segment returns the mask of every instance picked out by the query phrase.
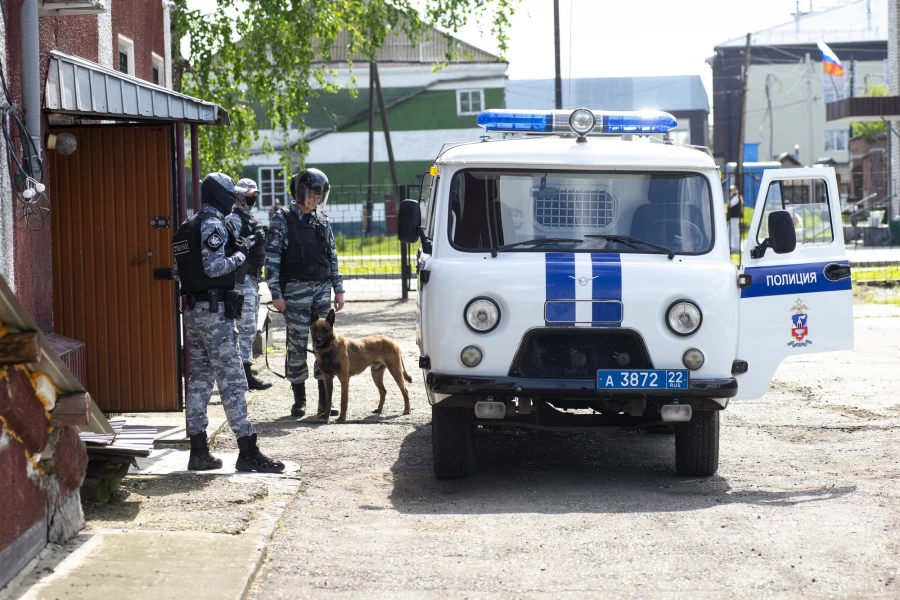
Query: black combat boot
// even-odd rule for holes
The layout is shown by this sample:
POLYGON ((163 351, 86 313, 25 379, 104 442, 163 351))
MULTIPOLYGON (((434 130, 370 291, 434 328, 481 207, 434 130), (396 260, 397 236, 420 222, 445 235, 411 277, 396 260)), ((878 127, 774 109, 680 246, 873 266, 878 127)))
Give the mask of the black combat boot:
POLYGON ((260 390, 265 390, 271 388, 273 384, 261 381, 254 375, 251 369, 251 364, 247 363, 244 363, 244 368, 249 391, 260 390))
POLYGON ((292 383, 291 386, 294 397, 294 403, 291 410, 291 416, 296 417, 302 417, 305 415, 306 401, 305 383, 301 382, 302 383, 292 383))
MULTIPOLYGON (((326 402, 326 396, 325 385, 323 380, 317 380, 319 397, 318 402, 318 410, 317 414, 321 415, 324 413, 326 402)), ((330 412, 330 416, 337 416, 339 413, 337 409, 333 407, 330 412)))
POLYGON ((284 471, 285 466, 282 462, 271 459, 262 454, 257 445, 257 433, 238 438, 239 454, 235 467, 238 472, 247 472, 256 471, 260 473, 280 473, 284 471))
POLYGON ((190 436, 190 443, 191 447, 188 468, 190 470, 197 471, 218 469, 222 467, 222 461, 212 456, 209 451, 206 432, 202 432, 190 436))

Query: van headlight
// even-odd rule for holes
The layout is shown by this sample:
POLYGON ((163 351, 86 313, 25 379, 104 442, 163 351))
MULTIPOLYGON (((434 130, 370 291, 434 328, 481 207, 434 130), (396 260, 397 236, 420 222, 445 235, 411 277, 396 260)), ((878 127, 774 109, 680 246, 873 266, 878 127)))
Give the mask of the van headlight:
POLYGON ((491 299, 484 297, 472 299, 465 308, 465 319, 466 323, 471 330, 477 333, 486 333, 495 329, 499 322, 500 318, 500 310, 498 305, 491 299))
POLYGON ((687 336, 696 332, 699 328, 702 322, 702 314, 698 306, 691 301, 681 300, 672 304, 668 309, 666 315, 666 323, 670 330, 677 335, 682 336, 687 336))

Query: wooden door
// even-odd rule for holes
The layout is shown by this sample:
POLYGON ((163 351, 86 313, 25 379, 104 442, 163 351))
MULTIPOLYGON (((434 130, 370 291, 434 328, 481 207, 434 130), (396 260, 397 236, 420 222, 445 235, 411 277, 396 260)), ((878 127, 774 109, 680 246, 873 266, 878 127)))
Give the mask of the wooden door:
POLYGON ((176 317, 171 248, 172 226, 178 226, 174 217, 172 126, 96 126, 53 129, 52 133, 70 132, 77 138, 77 150, 67 157, 48 150, 51 163, 49 192, 51 204, 54 284, 54 326, 57 333, 86 342, 86 388, 104 412, 173 411, 181 408, 177 356, 176 317))

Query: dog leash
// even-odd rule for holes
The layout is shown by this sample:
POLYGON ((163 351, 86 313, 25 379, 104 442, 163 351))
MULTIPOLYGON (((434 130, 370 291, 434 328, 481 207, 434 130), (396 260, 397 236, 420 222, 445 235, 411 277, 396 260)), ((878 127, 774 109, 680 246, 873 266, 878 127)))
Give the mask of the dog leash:
MULTIPOLYGON (((265 363, 268 370, 279 378, 286 379, 286 375, 281 374, 275 371, 270 367, 268 359, 269 335, 269 324, 271 319, 267 318, 265 322, 265 363)), ((271 301, 265 305, 269 313, 284 314, 279 311, 271 309, 271 301)), ((307 353, 315 355, 315 352, 311 350, 308 347, 304 349, 308 352, 307 353)), ((287 323, 286 325, 286 336, 287 334, 287 323)))

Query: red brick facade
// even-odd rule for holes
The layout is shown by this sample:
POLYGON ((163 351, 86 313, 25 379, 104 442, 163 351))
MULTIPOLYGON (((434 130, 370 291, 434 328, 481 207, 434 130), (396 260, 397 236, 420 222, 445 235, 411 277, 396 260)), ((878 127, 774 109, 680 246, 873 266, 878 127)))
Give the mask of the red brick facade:
MULTIPOLYGON (((30 231, 23 221, 16 219, 14 226, 15 269, 16 293, 20 301, 45 334, 53 332, 53 314, 52 243, 49 222, 38 232, 30 231)), ((112 4, 112 65, 117 66, 119 33, 134 41, 135 76, 152 82, 152 51, 164 58, 164 15, 161 0, 115 0, 112 4)), ((84 58, 93 62, 99 62, 98 15, 43 17, 39 19, 41 67, 41 91, 43 95, 49 61, 49 51, 55 50, 84 58)), ((6 71, 13 100, 21 106, 20 0, 0 0, 5 5, 8 22, 6 34, 6 71)), ((47 119, 42 119, 42 138, 46 135, 47 119)), ((10 197, 2 201, 15 202, 10 197)), ((53 173, 47 173, 48 180, 53 173)))
POLYGON ((884 201, 887 197, 887 179, 888 175, 887 144, 887 134, 879 134, 868 138, 853 138, 850 142, 850 151, 852 162, 852 185, 850 197, 857 200, 875 194, 870 200, 875 201, 884 201))

